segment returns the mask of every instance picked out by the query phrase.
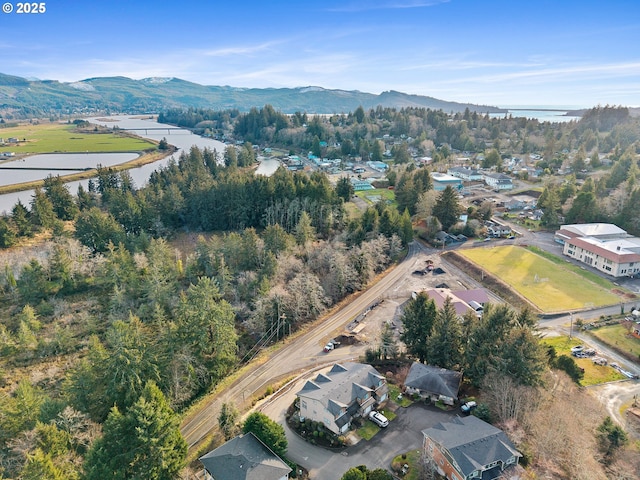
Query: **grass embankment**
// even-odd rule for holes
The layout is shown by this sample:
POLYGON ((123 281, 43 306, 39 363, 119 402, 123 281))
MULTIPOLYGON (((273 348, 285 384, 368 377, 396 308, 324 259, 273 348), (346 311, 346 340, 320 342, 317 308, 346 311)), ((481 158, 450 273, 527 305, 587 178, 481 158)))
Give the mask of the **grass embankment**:
MULTIPOLYGON (((139 167, 151 163, 153 163, 173 153, 174 149, 163 151, 155 151, 146 153, 131 161, 121 164, 108 167, 114 171, 120 171, 139 167)), ((4 194, 33 189, 43 186, 44 180, 36 180, 34 181, 26 182, 4 186, 0 186, 0 194, 4 194)), ((78 173, 60 176, 64 183, 88 179, 96 177, 97 172, 96 168, 78 173)))
POLYGON ((606 326, 591 330, 588 333, 594 336, 629 358, 637 361, 640 356, 640 339, 637 338, 630 335, 624 325, 620 324, 614 325, 606 326))
POLYGON ((576 310, 580 310, 586 307, 593 307, 617 304, 623 299, 599 284, 592 281, 568 268, 565 263, 552 261, 547 258, 548 254, 543 257, 526 249, 515 246, 467 249, 458 252, 507 284, 543 312, 548 313, 576 310))
MULTIPOLYGON (((174 152, 174 149, 158 151, 156 142, 147 140, 126 132, 114 132, 107 129, 91 127, 79 129, 74 125, 53 123, 13 127, 0 129, 0 137, 6 140, 13 137, 19 140, 19 144, 10 144, 0 148, 0 152, 14 152, 18 155, 53 153, 106 153, 137 152, 141 154, 138 158, 122 164, 110 167, 116 171, 125 170, 142 166, 157 161, 174 152)), ((0 186, 0 194, 10 193, 37 188, 43 184, 43 179, 11 185, 0 186)), ((96 176, 96 170, 92 169, 77 173, 61 176, 64 182, 70 182, 88 179, 96 176)), ((8 158, 9 162, 14 159, 8 158)))
POLYGON ((19 144, 8 144, 0 148, 0 152, 14 152, 18 155, 25 154, 48 153, 106 153, 140 151, 155 147, 155 143, 125 132, 114 132, 100 127, 96 130, 92 127, 84 129, 77 129, 75 125, 52 123, 13 127, 0 129, 0 136, 6 142, 8 138, 15 138, 19 139, 19 144))
MULTIPOLYGON (((584 369, 584 377, 580 383, 583 386, 595 385, 612 381, 626 379, 626 377, 610 366, 603 366, 597 365, 589 358, 574 358, 577 365, 584 369)), ((566 336, 559 336, 557 337, 544 338, 540 341, 545 345, 549 345, 554 347, 558 356, 563 355, 571 356, 571 348, 582 344, 581 340, 574 338, 570 338, 566 336)))

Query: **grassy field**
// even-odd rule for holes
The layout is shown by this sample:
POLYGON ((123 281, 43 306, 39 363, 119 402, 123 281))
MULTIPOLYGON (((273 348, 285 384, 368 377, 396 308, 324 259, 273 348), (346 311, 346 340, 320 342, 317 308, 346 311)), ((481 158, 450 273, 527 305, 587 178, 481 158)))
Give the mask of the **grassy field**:
POLYGON ((354 194, 371 204, 375 203, 368 199, 367 197, 374 196, 378 196, 385 200, 392 206, 397 206, 397 203, 395 201, 395 193, 393 190, 385 189, 372 189, 374 190, 359 191, 354 194))
MULTIPOLYGON (((594 364, 590 358, 575 358, 576 363, 579 367, 583 368, 585 372, 584 377, 580 384, 584 386, 594 385, 613 381, 625 379, 626 377, 610 366, 601 366, 594 364)), ((575 338, 570 339, 566 336, 557 336, 559 337, 542 338, 542 343, 546 345, 550 345, 554 347, 558 356, 563 355, 571 355, 571 347, 583 344, 580 340, 575 338)))
POLYGON ((630 336, 624 326, 620 324, 616 325, 612 325, 599 328, 590 331, 590 333, 604 342, 618 350, 628 353, 637 358, 640 356, 640 339, 630 336))
POLYGON ((543 312, 548 313, 582 309, 588 306, 601 306, 619 303, 623 299, 607 289, 566 268, 564 264, 555 263, 524 248, 513 246, 465 249, 458 252, 508 284, 520 294, 534 304, 543 312))
POLYGON ((154 148, 155 144, 143 139, 121 133, 94 133, 90 129, 81 132, 75 131, 75 125, 51 123, 47 124, 30 125, 0 129, 0 138, 6 139, 14 137, 20 140, 19 145, 7 145, 0 148, 0 152, 14 152, 18 154, 26 154, 64 152, 112 152, 141 151, 154 148))

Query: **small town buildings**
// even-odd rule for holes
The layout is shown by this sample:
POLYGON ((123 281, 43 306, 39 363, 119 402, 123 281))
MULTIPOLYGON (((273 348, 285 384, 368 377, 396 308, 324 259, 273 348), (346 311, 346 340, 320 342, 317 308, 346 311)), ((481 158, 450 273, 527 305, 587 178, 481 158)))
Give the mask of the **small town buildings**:
POLYGON ((447 174, 461 179, 464 181, 483 181, 483 174, 478 170, 465 167, 452 167, 447 170, 447 174))
POLYGON ((462 379, 462 373, 438 367, 423 364, 415 361, 411 366, 404 383, 407 393, 412 394, 417 394, 424 398, 429 398, 432 402, 440 401, 448 405, 454 405, 458 400, 458 393, 462 379))
POLYGON ((249 433, 235 437, 216 449, 199 458, 204 467, 204 480, 285 480, 289 478, 290 467, 252 433, 249 433))
POLYGON ((484 179, 485 183, 491 188, 495 190, 501 191, 506 190, 511 190, 514 188, 513 183, 511 177, 503 174, 497 173, 484 173, 484 179))
POLYGON ((439 423, 433 427, 422 431, 424 438, 424 453, 432 460, 439 474, 444 476, 449 480, 465 480, 478 479, 487 480, 502 478, 503 471, 511 466, 517 465, 521 455, 503 431, 471 415, 466 417, 457 417, 448 422, 439 423))
POLYGON ((353 177, 350 180, 353 186, 355 192, 356 191, 360 191, 373 190, 376 188, 367 180, 361 180, 357 178, 353 177))
POLYGON ((433 186, 435 191, 440 191, 444 190, 447 186, 451 186, 456 191, 462 190, 463 186, 462 179, 447 174, 435 172, 431 172, 431 177, 433 181, 433 186))
POLYGON ((389 167, 386 163, 378 161, 369 161, 368 160, 367 165, 374 170, 380 172, 385 172, 387 171, 389 167))
POLYGON ((640 274, 640 238, 634 237, 615 225, 603 223, 592 223, 590 224, 562 225, 560 230, 556 231, 554 239, 559 243, 563 244, 563 254, 614 277, 632 276, 640 274))
POLYGON ((442 309, 448 297, 458 316, 462 317, 470 310, 474 312, 477 316, 481 316, 484 310, 484 305, 489 302, 488 295, 484 289, 453 291, 446 288, 434 288, 432 289, 424 290, 428 297, 433 300, 438 309, 442 309))
POLYGON ((336 434, 342 434, 348 431, 354 418, 366 415, 376 407, 386 402, 388 398, 388 388, 385 377, 370 365, 348 362, 333 365, 327 373, 321 373, 313 380, 309 380, 297 394, 300 406, 300 417, 323 423, 327 429, 336 434))

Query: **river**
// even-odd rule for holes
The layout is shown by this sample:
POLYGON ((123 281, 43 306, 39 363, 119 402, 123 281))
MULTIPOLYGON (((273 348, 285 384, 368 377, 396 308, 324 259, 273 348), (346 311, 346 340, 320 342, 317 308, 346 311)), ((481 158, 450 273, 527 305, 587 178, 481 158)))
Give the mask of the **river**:
MULTIPOLYGON (((179 150, 173 154, 173 158, 178 158, 182 150, 188 151, 194 145, 202 149, 207 148, 215 150, 222 155, 226 147, 224 143, 197 135, 186 129, 178 129, 174 126, 156 122, 153 118, 149 117, 120 115, 122 116, 97 117, 86 119, 90 122, 111 128, 115 127, 128 130, 142 137, 159 141, 164 137, 169 144, 176 146, 179 150)), ((135 184, 139 187, 145 185, 152 172, 167 164, 171 156, 152 163, 128 170, 135 184)), ((33 190, 0 195, 0 212, 9 212, 19 200, 26 206, 30 205, 33 194, 33 190)), ((32 178, 34 171, 17 172, 23 176, 16 175, 16 170, 0 171, 0 175, 3 180, 11 171, 16 178, 11 182, 0 181, 0 185, 4 184, 22 182, 43 177, 43 172, 39 171, 36 178, 32 178)), ((67 166, 77 164, 78 158, 87 154, 60 154, 60 158, 56 158, 56 166, 67 166)), ((114 163, 110 161, 114 154, 89 154, 92 158, 93 164, 84 166, 94 166, 99 163, 105 166, 121 163, 126 160, 114 163)), ((71 193, 75 195, 80 184, 86 188, 88 180, 66 183, 71 193)), ((29 158, 44 157, 51 157, 43 155, 39 155, 29 158)), ((52 174, 58 173, 62 174, 71 172, 52 172, 52 174)), ((44 172, 44 176, 48 176, 48 172, 44 172)), ((10 166, 6 162, 3 166, 10 166)))

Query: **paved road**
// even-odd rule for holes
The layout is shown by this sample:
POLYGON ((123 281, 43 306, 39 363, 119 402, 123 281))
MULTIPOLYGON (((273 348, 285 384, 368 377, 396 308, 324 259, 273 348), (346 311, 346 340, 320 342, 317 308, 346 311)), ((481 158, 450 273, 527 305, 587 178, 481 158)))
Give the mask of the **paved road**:
POLYGON ((256 408, 284 426, 288 442, 287 458, 306 468, 313 480, 334 480, 340 478, 349 468, 365 464, 371 469, 379 468, 390 469, 391 462, 395 456, 421 447, 423 441, 422 430, 431 427, 440 422, 447 422, 459 412, 444 412, 437 408, 419 403, 414 404, 407 408, 398 408, 395 412, 397 416, 386 429, 382 429, 369 441, 362 440, 342 451, 331 451, 308 443, 299 437, 286 425, 285 412, 295 398, 295 393, 301 389, 307 378, 313 378, 316 373, 302 376, 274 398, 256 408))
POLYGON ((357 358, 359 352, 352 347, 342 347, 327 355, 322 352, 323 345, 370 305, 385 294, 392 286, 415 268, 419 261, 417 256, 423 248, 418 242, 412 242, 409 246, 408 255, 399 265, 389 271, 375 284, 352 298, 334 313, 323 319, 304 333, 292 339, 288 339, 284 345, 259 364, 258 360, 245 369, 245 374, 222 392, 211 397, 202 408, 184 420, 181 426, 181 431, 189 447, 193 448, 217 426, 217 419, 222 403, 231 402, 241 411, 247 410, 253 398, 261 395, 267 387, 281 380, 325 363, 357 358))

